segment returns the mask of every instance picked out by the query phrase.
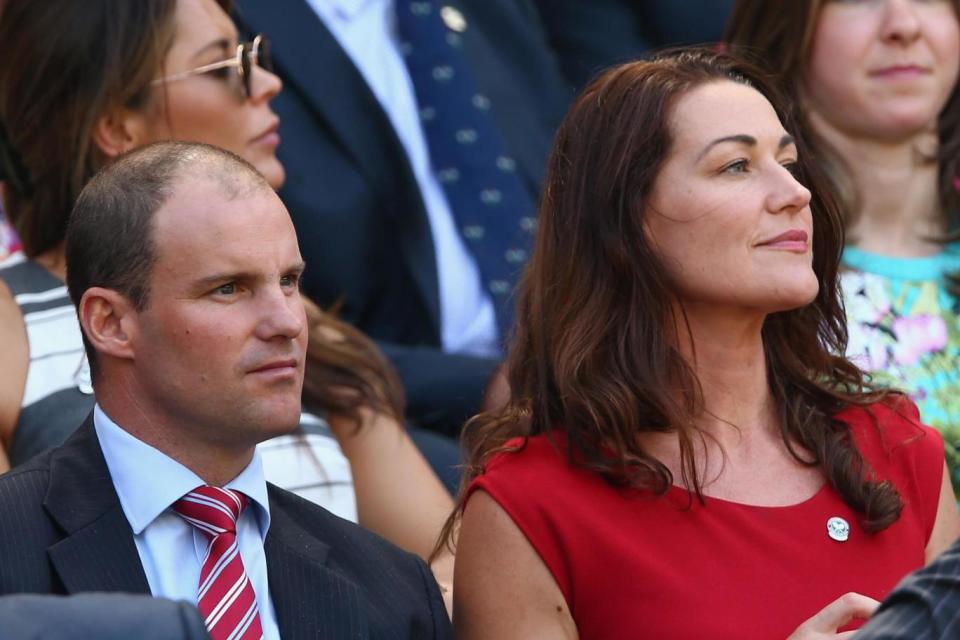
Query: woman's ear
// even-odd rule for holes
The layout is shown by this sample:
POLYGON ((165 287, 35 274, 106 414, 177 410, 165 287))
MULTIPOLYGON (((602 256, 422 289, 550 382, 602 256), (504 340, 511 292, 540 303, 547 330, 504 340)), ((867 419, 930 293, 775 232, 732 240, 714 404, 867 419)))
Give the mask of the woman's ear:
POLYGON ((83 331, 87 339, 99 355, 120 359, 132 359, 134 355, 134 336, 136 328, 137 313, 132 303, 122 294, 115 290, 99 287, 91 287, 83 293, 78 310, 78 316, 83 331))
POLYGON ((116 108, 100 116, 94 126, 92 133, 92 141, 101 152, 109 158, 114 158, 126 152, 150 142, 149 129, 146 114, 127 108, 116 108))

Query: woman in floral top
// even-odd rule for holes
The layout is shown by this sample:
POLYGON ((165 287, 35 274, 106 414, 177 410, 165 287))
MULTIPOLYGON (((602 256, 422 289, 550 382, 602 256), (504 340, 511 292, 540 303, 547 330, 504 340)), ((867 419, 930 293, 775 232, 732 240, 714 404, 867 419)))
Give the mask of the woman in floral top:
POLYGON ((801 109, 816 153, 844 204, 847 245, 844 251, 842 285, 849 328, 848 356, 873 375, 875 384, 904 389, 919 406, 922 418, 945 434, 947 462, 956 488, 960 485, 960 287, 953 277, 960 274, 960 242, 955 241, 960 224, 960 99, 957 85, 960 62, 960 0, 876 0, 869 2, 834 2, 823 0, 771 3, 764 0, 738 0, 728 24, 727 39, 733 46, 746 46, 776 70, 801 109))

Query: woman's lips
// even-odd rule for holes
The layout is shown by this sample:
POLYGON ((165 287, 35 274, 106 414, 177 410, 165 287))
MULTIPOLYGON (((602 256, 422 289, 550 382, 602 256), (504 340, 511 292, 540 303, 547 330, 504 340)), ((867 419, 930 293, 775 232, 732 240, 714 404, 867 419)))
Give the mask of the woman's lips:
POLYGON ((902 65, 892 65, 871 71, 870 75, 877 78, 894 80, 903 79, 910 79, 926 75, 931 71, 924 66, 911 64, 904 64, 902 65))
POLYGON ((807 231, 793 229, 780 234, 768 240, 760 242, 755 246, 766 248, 795 252, 804 253, 808 250, 809 244, 807 231))
POLYGON ((278 133, 278 127, 279 123, 275 122, 259 135, 254 138, 250 144, 270 146, 276 148, 280 143, 280 137, 278 133))

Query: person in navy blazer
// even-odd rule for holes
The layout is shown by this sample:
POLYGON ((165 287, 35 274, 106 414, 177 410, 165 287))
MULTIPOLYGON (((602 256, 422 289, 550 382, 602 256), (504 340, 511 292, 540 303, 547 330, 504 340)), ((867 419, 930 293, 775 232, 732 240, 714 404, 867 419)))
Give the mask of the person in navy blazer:
MULTIPOLYGON (((305 293, 322 305, 342 304, 340 315, 376 339, 398 370, 407 390, 410 419, 423 426, 453 434, 477 409, 499 359, 446 353, 442 350, 437 261, 424 202, 401 143, 388 118, 360 72, 307 0, 238 0, 233 18, 248 37, 261 32, 271 37, 274 67, 286 87, 271 104, 281 119, 279 157, 287 171, 287 180, 280 193, 292 216, 310 272, 303 283, 305 293)), ((456 8, 461 17, 463 49, 480 89, 491 99, 494 120, 532 198, 536 200, 553 134, 571 97, 542 33, 535 7, 530 0, 452 0, 442 4, 456 8)))
POLYGON ((66 239, 68 287, 80 319, 98 402, 92 415, 65 443, 0 477, 0 595, 26 593, 70 595, 87 592, 123 592, 197 601, 200 550, 191 525, 174 511, 180 498, 202 485, 243 491, 251 503, 237 521, 236 538, 244 571, 254 589, 265 638, 449 638, 450 626, 437 583, 422 560, 309 502, 265 482, 255 443, 297 427, 306 343, 305 314, 296 283, 303 268, 292 223, 277 195, 255 168, 230 152, 195 143, 163 142, 145 146, 115 161, 86 185, 73 210, 66 239), (159 514, 147 517, 139 507, 160 502, 159 514))

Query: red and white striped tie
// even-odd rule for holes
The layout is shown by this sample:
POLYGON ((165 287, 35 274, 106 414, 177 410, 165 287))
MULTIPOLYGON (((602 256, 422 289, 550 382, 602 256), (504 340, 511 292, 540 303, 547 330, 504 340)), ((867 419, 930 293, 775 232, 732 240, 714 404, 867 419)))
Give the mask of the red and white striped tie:
POLYGON ((198 606, 213 640, 260 640, 263 635, 255 593, 244 568, 236 538, 236 522, 249 500, 244 494, 228 489, 206 486, 200 486, 177 501, 172 508, 210 541, 202 564, 198 588, 198 606))

